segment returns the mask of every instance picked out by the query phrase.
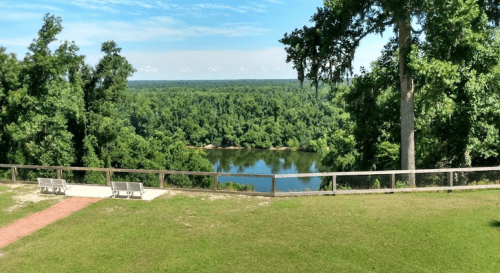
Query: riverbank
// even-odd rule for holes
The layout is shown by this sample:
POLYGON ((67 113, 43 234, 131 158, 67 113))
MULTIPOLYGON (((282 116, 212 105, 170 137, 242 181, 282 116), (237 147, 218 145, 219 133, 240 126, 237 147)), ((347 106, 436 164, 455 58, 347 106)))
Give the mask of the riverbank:
MULTIPOLYGON (((213 149, 217 149, 236 150, 245 150, 243 149, 252 150, 260 150, 279 151, 288 151, 293 150, 289 147, 280 147, 282 148, 271 147, 266 149, 258 148, 250 148, 238 146, 217 146, 213 144, 207 144, 209 145, 201 146, 185 146, 188 148, 194 148, 213 149)), ((311 150, 298 149, 297 150, 301 151, 305 151, 307 152, 311 150)))
MULTIPOLYGON (((189 145, 185 147, 190 148, 195 148, 210 149, 214 149, 235 150, 253 150, 274 151, 294 151, 311 152, 315 152, 310 148, 299 148, 293 149, 290 147, 281 147, 279 148, 275 147, 265 148, 267 149, 259 148, 250 148, 238 146, 219 146, 212 144, 207 144, 209 145, 201 146, 197 146, 189 145)), ((329 147, 327 147, 327 150, 329 150, 329 147)))

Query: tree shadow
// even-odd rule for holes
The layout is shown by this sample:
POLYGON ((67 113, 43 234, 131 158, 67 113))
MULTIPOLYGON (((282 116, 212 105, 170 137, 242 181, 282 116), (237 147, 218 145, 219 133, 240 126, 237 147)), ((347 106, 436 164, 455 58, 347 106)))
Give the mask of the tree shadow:
POLYGON ((490 226, 500 228, 500 221, 494 220, 493 219, 490 223, 490 226))

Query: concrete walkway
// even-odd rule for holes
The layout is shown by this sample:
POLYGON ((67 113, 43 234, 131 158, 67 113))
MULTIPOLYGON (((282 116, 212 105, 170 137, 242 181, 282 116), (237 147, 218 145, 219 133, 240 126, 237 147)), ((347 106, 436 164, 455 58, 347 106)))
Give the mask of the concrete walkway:
MULTIPOLYGON (((111 198, 112 194, 111 187, 107 186, 82 185, 81 185, 69 184, 69 188, 66 193, 67 196, 83 197, 100 198, 111 198)), ((137 191, 131 199, 137 200, 141 200, 149 201, 155 199, 155 198, 164 194, 168 191, 167 190, 155 189, 145 189, 142 199, 140 197, 137 191)), ((122 199, 126 199, 126 192, 120 192, 120 195, 116 198, 122 199)))

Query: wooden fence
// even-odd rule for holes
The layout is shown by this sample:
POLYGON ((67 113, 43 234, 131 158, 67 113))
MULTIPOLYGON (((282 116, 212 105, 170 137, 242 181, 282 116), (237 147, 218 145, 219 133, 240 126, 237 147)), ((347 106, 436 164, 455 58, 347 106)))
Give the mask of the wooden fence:
POLYGON ((112 179, 113 173, 129 173, 158 174, 159 178, 159 188, 162 189, 166 186, 164 182, 165 175, 184 175, 207 176, 214 178, 213 191, 218 191, 218 177, 222 176, 237 177, 271 178, 271 189, 270 193, 260 192, 241 192, 219 191, 242 194, 274 196, 288 196, 321 195, 356 194, 379 193, 414 192, 431 191, 442 191, 480 189, 485 189, 500 188, 500 184, 482 185, 454 186, 454 172, 471 172, 500 171, 500 166, 493 167, 460 168, 438 169, 402 170, 379 171, 345 172, 313 173, 289 174, 250 174, 230 173, 208 172, 186 171, 154 170, 125 169, 107 168, 77 167, 49 166, 0 164, 0 168, 10 168, 11 172, 11 180, 1 180, 0 182, 36 183, 36 181, 18 181, 17 176, 17 169, 55 170, 58 179, 63 178, 63 171, 88 171, 105 172, 106 176, 106 185, 110 186, 112 179), (292 178, 296 177, 331 177, 331 191, 312 191, 290 192, 282 192, 276 191, 276 183, 277 179, 292 178), (379 176, 382 175, 390 175, 390 188, 383 189, 337 190, 337 177, 342 176, 379 176), (396 174, 423 174, 426 173, 447 173, 448 177, 448 186, 442 187, 424 187, 396 188, 396 174))

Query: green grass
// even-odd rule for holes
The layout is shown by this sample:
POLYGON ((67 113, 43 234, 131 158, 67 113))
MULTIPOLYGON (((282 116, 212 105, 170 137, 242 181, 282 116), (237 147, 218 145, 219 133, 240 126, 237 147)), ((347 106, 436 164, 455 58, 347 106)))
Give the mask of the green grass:
POLYGON ((466 192, 362 195, 326 197, 322 196, 276 199, 231 196, 230 199, 209 201, 207 197, 200 196, 192 198, 181 196, 157 199, 150 202, 105 199, 48 226, 2 249, 4 256, 0 261, 2 272, 303 272, 497 272, 500 266, 500 190, 466 192))
POLYGON ((17 208, 11 211, 8 209, 17 204, 13 197, 20 194, 27 194, 37 188, 32 186, 25 186, 14 188, 9 188, 8 186, 0 185, 0 227, 6 226, 33 213, 41 211, 51 206, 58 202, 54 200, 47 200, 36 202, 28 202, 23 204, 17 208))

